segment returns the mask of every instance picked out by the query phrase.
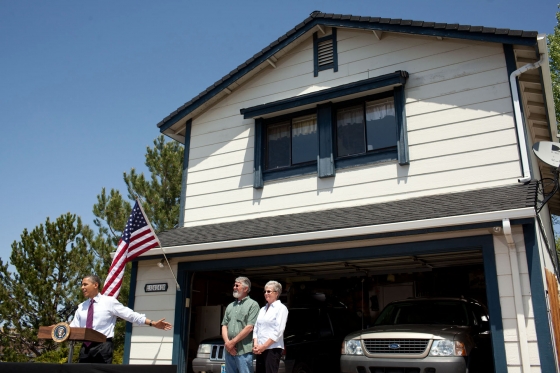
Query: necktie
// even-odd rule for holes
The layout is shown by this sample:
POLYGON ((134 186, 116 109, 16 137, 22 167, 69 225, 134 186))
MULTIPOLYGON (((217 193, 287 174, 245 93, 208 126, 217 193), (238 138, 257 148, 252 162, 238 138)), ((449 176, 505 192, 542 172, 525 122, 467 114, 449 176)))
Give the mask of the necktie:
MULTIPOLYGON (((86 322, 86 328, 93 328, 93 322, 94 306, 94 302, 96 302, 92 299, 91 298, 90 303, 88 310, 86 322)), ((89 345, 92 343, 90 342, 85 342, 85 345, 89 347, 89 345)))

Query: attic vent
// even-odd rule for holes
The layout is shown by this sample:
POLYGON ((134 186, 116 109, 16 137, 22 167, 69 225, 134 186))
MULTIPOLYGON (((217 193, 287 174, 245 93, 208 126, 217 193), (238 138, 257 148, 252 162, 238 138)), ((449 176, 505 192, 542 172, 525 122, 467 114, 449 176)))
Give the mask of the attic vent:
POLYGON ((319 67, 322 67, 326 65, 332 65, 333 61, 333 43, 332 39, 330 40, 326 40, 318 43, 318 63, 319 67))
POLYGON ((338 71, 337 58, 336 32, 336 28, 332 28, 332 34, 319 38, 316 31, 313 36, 314 40, 314 76, 318 76, 319 71, 330 69, 333 69, 334 73, 338 71))

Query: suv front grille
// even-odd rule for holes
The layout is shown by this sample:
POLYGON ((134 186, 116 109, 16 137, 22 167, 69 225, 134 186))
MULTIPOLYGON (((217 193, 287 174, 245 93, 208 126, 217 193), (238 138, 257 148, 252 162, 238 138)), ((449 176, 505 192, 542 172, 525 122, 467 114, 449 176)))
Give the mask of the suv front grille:
POLYGON ((210 360, 218 360, 223 361, 225 360, 224 351, 224 345, 212 345, 211 349, 210 360))
POLYGON ((368 353, 373 354, 422 354, 426 349, 430 339, 363 339, 364 346, 368 353))

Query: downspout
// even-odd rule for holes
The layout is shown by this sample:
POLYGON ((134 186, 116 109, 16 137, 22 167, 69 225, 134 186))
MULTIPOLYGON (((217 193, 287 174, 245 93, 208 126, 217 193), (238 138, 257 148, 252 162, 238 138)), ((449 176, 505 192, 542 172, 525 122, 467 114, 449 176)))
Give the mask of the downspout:
POLYGON ((504 236, 506 240, 508 247, 512 277, 515 309, 517 322, 518 339, 521 356, 521 365, 523 373, 530 373, 530 362, 526 328, 526 322, 521 289, 521 282, 519 272, 519 267, 517 255, 517 249, 513 238, 510 220, 506 218, 502 220, 504 236))
POLYGON ((525 135, 524 123, 521 112, 519 100, 517 81, 517 77, 526 71, 538 68, 544 61, 545 55, 541 54, 540 60, 535 63, 525 65, 511 73, 510 78, 510 84, 514 109, 515 118, 517 133, 521 155, 522 171, 523 177, 517 181, 523 184, 530 182, 532 178, 530 173, 529 162, 529 158, 527 150, 527 145, 525 135))

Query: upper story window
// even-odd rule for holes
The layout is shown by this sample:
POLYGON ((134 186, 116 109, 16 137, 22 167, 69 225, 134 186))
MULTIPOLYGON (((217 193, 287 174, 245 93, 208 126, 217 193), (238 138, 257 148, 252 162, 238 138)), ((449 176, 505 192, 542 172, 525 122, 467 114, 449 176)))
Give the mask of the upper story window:
POLYGON ((266 128, 266 157, 265 170, 273 170, 316 161, 318 149, 317 132, 317 118, 315 114, 290 118, 274 123, 265 124, 266 128))
POLYGON ((400 166, 409 164, 404 87, 408 74, 405 70, 392 73, 255 106, 241 109, 240 113, 246 118, 255 118, 254 177, 253 186, 258 189, 263 187, 265 181, 313 173, 322 178, 335 176, 336 170, 383 161, 396 160, 400 166), (270 117, 276 113, 285 112, 304 107, 311 108, 288 114, 270 117), (358 98, 344 98, 362 95, 358 98))
POLYGON ((332 28, 332 31, 330 35, 319 37, 316 31, 313 36, 314 46, 314 76, 317 77, 320 71, 324 70, 333 69, 334 73, 338 71, 337 53, 337 43, 336 28, 332 28))
POLYGON ((353 105, 336 109, 336 141, 337 157, 343 157, 367 153, 395 147, 397 142, 397 126, 395 115, 394 99, 392 97, 379 100, 371 101, 365 101, 357 105, 353 105))

